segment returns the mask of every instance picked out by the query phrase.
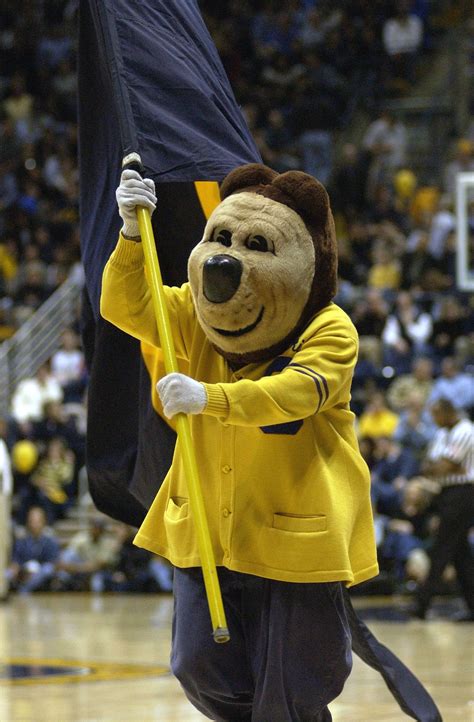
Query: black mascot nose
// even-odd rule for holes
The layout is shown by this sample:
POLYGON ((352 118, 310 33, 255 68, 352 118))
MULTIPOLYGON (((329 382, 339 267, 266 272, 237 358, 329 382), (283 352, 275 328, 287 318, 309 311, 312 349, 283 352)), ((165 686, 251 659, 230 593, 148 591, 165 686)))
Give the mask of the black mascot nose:
POLYGON ((222 303, 228 301, 235 293, 239 286, 243 268, 241 262, 237 259, 229 255, 221 254, 207 259, 203 267, 203 291, 206 298, 213 303, 222 303))

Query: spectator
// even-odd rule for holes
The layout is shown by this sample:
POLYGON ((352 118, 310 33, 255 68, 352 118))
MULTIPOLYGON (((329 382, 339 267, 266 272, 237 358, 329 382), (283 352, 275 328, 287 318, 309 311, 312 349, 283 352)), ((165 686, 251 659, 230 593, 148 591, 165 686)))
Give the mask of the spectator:
POLYGON ((51 374, 61 386, 63 393, 65 403, 72 401, 80 401, 84 392, 85 384, 84 374, 85 370, 84 365, 84 356, 82 352, 79 348, 79 341, 73 330, 68 328, 63 331, 61 338, 61 346, 59 350, 54 353, 51 359, 51 374))
POLYGON ((386 324, 388 312, 388 308, 386 303, 380 290, 372 288, 367 290, 363 297, 355 305, 352 318, 360 337, 380 337, 386 324))
POLYGON ((313 8, 308 13, 304 24, 299 34, 299 39, 303 48, 306 49, 313 49, 322 43, 327 32, 321 11, 317 8, 313 8))
POLYGON ((432 441, 436 429, 429 413, 425 406, 426 400, 423 393, 417 390, 413 390, 408 396, 405 404, 399 416, 399 422, 392 438, 407 448, 412 449, 418 458, 420 458, 428 445, 432 441))
POLYGON ((15 421, 21 425, 27 425, 42 419, 45 404, 52 401, 61 401, 63 396, 61 388, 57 381, 51 376, 48 364, 44 364, 38 370, 34 377, 25 379, 19 383, 13 395, 12 402, 12 415, 15 421))
POLYGON ((368 198, 374 198, 375 190, 380 184, 390 181, 396 169, 401 167, 405 164, 407 139, 405 126, 394 117, 389 111, 384 110, 379 117, 370 124, 364 136, 362 143, 364 150, 370 154, 370 161, 368 185, 368 198))
POLYGON ((302 78, 297 83, 290 118, 290 126, 301 151, 303 170, 317 178, 323 185, 327 185, 330 179, 332 171, 332 164, 333 144, 332 132, 337 124, 337 112, 333 102, 326 96, 320 96, 307 78, 302 78))
POLYGON ((388 242, 397 239, 397 251, 401 251, 399 242, 403 237, 399 230, 394 232, 396 228, 403 229, 406 225, 406 218, 397 206, 397 202, 391 189, 389 183, 384 181, 377 184, 372 191, 368 185, 368 192, 370 192, 370 203, 366 211, 368 219, 375 224, 373 227, 374 231, 380 233, 380 238, 387 234, 388 229, 390 229, 389 238, 385 238, 388 242))
POLYGON ((16 276, 18 271, 18 266, 15 246, 8 242, 0 244, 0 288, 5 289, 13 280, 16 276))
POLYGON ((415 304, 410 293, 405 291, 399 293, 396 300, 396 310, 388 316, 382 336, 384 347, 384 364, 394 368, 397 373, 408 373, 410 368, 413 356, 425 354, 428 349, 427 344, 432 332, 432 319, 429 313, 421 311, 415 304))
POLYGON ((74 453, 76 457, 80 457, 83 462, 85 429, 83 427, 83 420, 78 416, 82 414, 83 405, 69 404, 65 405, 58 402, 48 402, 44 407, 44 416, 42 420, 33 424, 32 437, 36 440, 45 444, 56 437, 62 438, 74 453))
POLYGON ((444 190, 453 200, 456 192, 456 181, 458 173, 465 172, 474 172, 474 144, 472 140, 466 139, 459 139, 456 145, 456 153, 454 158, 446 166, 444 172, 444 190))
POLYGON ((461 371, 459 364, 454 357, 447 357, 442 361, 441 368, 441 375, 435 380, 429 400, 430 404, 444 399, 448 399, 456 409, 471 410, 474 406, 474 378, 472 374, 466 373, 461 371))
POLYGON ((421 480, 416 477, 405 484, 397 493, 397 503, 394 507, 394 512, 392 516, 384 517, 384 535, 380 545, 380 556, 382 568, 387 568, 387 562, 397 582, 403 590, 413 588, 411 581, 415 582, 415 587, 426 580, 429 567, 429 560, 425 550, 426 545, 430 543, 431 525, 432 518, 429 512, 429 508, 433 494, 432 490, 425 480, 421 480))
POLYGON ((401 279, 402 277, 401 288, 404 290, 421 291, 437 291, 446 289, 451 285, 452 279, 446 274, 446 270, 439 261, 433 257, 429 251, 429 241, 430 237, 428 231, 422 230, 418 230, 411 234, 407 240, 406 249, 402 255, 401 262, 402 266, 401 279))
POLYGON ((109 572, 115 568, 117 563, 119 550, 119 540, 106 531, 104 518, 98 517, 92 521, 90 529, 79 532, 75 535, 62 553, 57 565, 57 576, 55 582, 56 587, 60 589, 90 589, 95 592, 103 592, 105 581, 105 572, 109 572))
POLYGON ((368 283, 370 287, 383 290, 394 290, 398 289, 400 282, 400 265, 392 248, 382 241, 380 241, 375 244, 373 251, 373 264, 368 275, 368 283))
POLYGON ((379 437, 391 437, 396 429, 398 422, 398 416, 387 407, 383 392, 375 392, 372 396, 364 411, 359 418, 358 435, 362 437, 378 438, 379 437))
POLYGON ((33 104, 33 96, 26 91, 25 86, 25 78, 19 74, 14 76, 11 83, 10 94, 4 102, 4 109, 7 117, 15 123, 21 120, 29 118, 32 112, 33 104))
POLYGON ((288 129, 286 121, 281 111, 277 109, 273 109, 268 113, 267 120, 267 126, 262 135, 262 139, 264 143, 264 150, 261 149, 263 160, 280 172, 284 172, 293 169, 298 169, 300 164, 291 134, 288 129))
POLYGON ((333 179, 331 196, 331 200, 333 207, 340 210, 346 216, 351 219, 363 210, 365 206, 365 201, 367 177, 368 170, 366 160, 355 145, 351 143, 345 143, 342 149, 342 155, 333 179))
POLYGON ((392 485, 400 489, 404 487, 409 479, 418 474, 419 470, 418 461, 411 450, 408 448, 403 448, 401 444, 393 438, 381 437, 377 441, 377 455, 378 459, 372 470, 372 477, 375 483, 387 485, 392 485))
POLYGON ((20 516, 22 518, 26 515, 26 511, 33 505, 41 506, 45 511, 49 525, 53 524, 58 519, 62 517, 68 505, 70 492, 68 488, 73 480, 74 464, 74 455, 66 446, 62 439, 58 437, 51 439, 48 444, 45 457, 39 462, 31 477, 30 482, 22 493, 20 516))
POLYGON ((122 524, 117 532, 121 543, 117 565, 113 572, 105 575, 104 586, 105 591, 128 592, 144 592, 155 591, 172 592, 172 569, 166 561, 141 548, 134 545, 133 540, 137 530, 122 524))
POLYGON ((327 64, 323 63, 319 54, 313 51, 304 55, 304 67, 308 78, 320 97, 322 95, 330 99, 339 115, 343 113, 346 105, 349 90, 347 81, 344 76, 333 67, 327 64))
POLYGON ((457 347, 457 341, 464 335, 467 330, 465 311, 457 299, 453 296, 449 296, 444 298, 441 302, 440 310, 438 318, 434 321, 432 333, 430 340, 430 345, 433 349, 437 360, 441 360, 447 356, 452 356, 456 353, 457 347))
POLYGON ((390 70, 395 78, 409 81, 413 80, 413 68, 423 40, 423 24, 419 17, 409 12, 410 4, 409 0, 399 0, 396 15, 386 21, 383 27, 383 43, 390 62, 390 70))
POLYGON ((446 250, 448 239, 450 235, 456 228, 456 222, 455 217, 452 211, 452 200, 446 196, 442 196, 438 198, 437 207, 433 216, 430 227, 429 234, 428 250, 432 257, 438 260, 442 259, 443 255, 446 250))
POLYGON ((275 11, 271 6, 266 8, 260 13, 255 16, 253 23, 252 33, 256 51, 261 57, 267 57, 275 52, 285 55, 291 55, 298 31, 296 19, 290 11, 286 10, 275 11))
POLYGON ((439 524, 434 543, 430 553, 431 563, 430 570, 426 581, 419 590, 414 614, 421 619, 425 618, 433 596, 436 592, 444 570, 449 563, 454 564, 460 588, 468 609, 467 614, 462 617, 463 620, 474 621, 474 560, 468 537, 474 516, 474 426, 468 419, 462 419, 453 404, 446 399, 441 398, 431 405, 432 415, 439 429, 428 451, 423 471, 426 476, 439 485, 439 493, 435 499, 436 506, 439 517, 439 524))
POLYGON ((425 405, 431 393, 433 385, 433 363, 429 357, 418 357, 412 361, 411 373, 398 376, 390 385, 387 394, 387 398, 392 408, 398 411, 406 409, 415 392, 420 399, 422 406, 425 405))
POLYGON ((26 535, 16 539, 13 547, 12 562, 7 571, 7 575, 11 588, 16 590, 20 593, 27 593, 40 590, 48 586, 53 576, 56 561, 59 555, 59 545, 54 535, 46 531, 46 518, 44 510, 39 507, 32 507, 28 512, 26 523, 26 535))
POLYGON ((267 84, 274 87, 276 91, 288 92, 293 84, 305 73, 305 69, 303 65, 298 63, 293 63, 288 56, 282 54, 274 53, 268 61, 262 71, 262 80, 267 84))

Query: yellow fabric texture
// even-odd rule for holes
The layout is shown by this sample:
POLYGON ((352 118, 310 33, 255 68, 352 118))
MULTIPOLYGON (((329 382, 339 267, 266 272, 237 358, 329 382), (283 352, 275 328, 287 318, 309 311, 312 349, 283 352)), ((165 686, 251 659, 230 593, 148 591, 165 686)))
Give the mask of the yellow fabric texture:
MULTIPOLYGON (((179 288, 165 288, 177 356, 189 363, 189 375, 207 385, 208 405, 203 414, 189 416, 216 563, 230 569, 282 581, 301 582, 345 581, 349 585, 369 579, 378 573, 370 497, 370 476, 358 448, 354 427, 354 417, 349 408, 351 378, 357 355, 357 334, 348 316, 334 303, 317 313, 296 344, 275 361, 277 365, 271 374, 271 362, 247 365, 235 373, 212 347, 197 321, 188 283, 179 288)), ((152 345, 159 344, 149 290, 145 282, 142 245, 121 238, 104 271, 101 304, 101 315, 124 331, 152 345)), ((135 543, 168 559, 178 567, 200 566, 195 532, 190 514, 186 484, 178 442, 171 468, 136 537, 135 543)))

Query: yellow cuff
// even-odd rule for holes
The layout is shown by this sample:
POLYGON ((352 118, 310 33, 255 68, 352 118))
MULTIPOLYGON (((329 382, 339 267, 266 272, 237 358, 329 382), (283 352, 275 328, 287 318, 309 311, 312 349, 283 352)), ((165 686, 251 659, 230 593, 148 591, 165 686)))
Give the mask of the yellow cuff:
POLYGON ((226 417, 229 412, 229 402, 222 388, 219 384, 211 384, 203 383, 207 396, 207 404, 202 413, 218 417, 226 417))
POLYGON ((129 270, 143 267, 144 263, 144 257, 142 244, 137 242, 125 239, 121 233, 120 233, 117 245, 111 257, 110 262, 116 267, 129 270))

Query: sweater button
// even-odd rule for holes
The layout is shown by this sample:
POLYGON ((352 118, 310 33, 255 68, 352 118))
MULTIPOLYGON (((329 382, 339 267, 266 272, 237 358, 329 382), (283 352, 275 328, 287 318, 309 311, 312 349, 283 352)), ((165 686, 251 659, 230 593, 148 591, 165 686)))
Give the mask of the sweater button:
POLYGON ((225 508, 224 508, 222 513, 225 518, 229 517, 230 513, 231 513, 229 509, 225 508))
POLYGON ((227 474, 231 471, 231 467, 228 465, 224 465, 222 468, 222 472, 226 474, 227 474))

